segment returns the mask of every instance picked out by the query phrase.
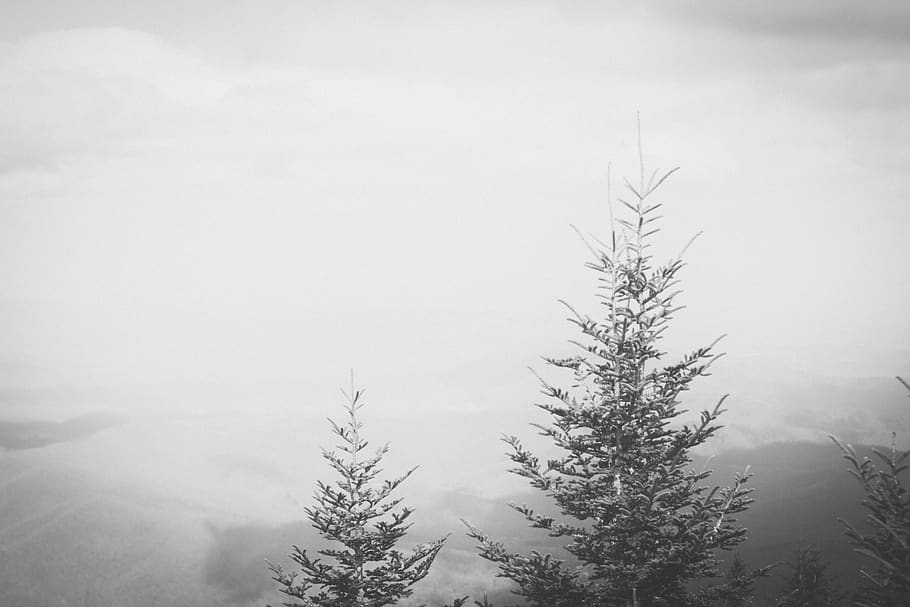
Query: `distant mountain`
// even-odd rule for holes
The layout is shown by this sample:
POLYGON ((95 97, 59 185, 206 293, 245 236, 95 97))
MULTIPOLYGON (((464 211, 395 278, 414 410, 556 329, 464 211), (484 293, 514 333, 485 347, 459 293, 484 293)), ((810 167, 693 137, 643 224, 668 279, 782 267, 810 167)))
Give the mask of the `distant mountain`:
POLYGON ((4 420, 0 422, 0 448, 8 450, 18 450, 39 448, 56 443, 72 441, 83 439, 108 428, 124 423, 128 418, 122 415, 101 412, 92 414, 83 415, 62 421, 51 421, 37 420, 15 421, 4 420))
MULTIPOLYGON (((838 518, 846 520, 862 528, 866 514, 861 504, 864 494, 860 485, 847 471, 848 463, 834 443, 780 443, 767 445, 754 449, 739 449, 726 452, 711 462, 719 481, 748 466, 754 474, 753 481, 755 502, 750 510, 741 516, 742 523, 750 529, 750 539, 740 552, 753 567, 789 559, 800 542, 816 545, 830 563, 830 575, 846 587, 852 588, 858 583, 860 566, 865 566, 865 561, 855 554, 843 534, 843 527, 838 518)), ((856 449, 861 456, 871 455, 872 447, 860 446, 856 449)), ((760 590, 769 591, 777 586, 773 583, 763 583, 760 590)))
MULTIPOLYGON (((738 449, 725 452, 709 460, 695 461, 696 468, 707 466, 714 470, 713 482, 723 484, 748 466, 752 472, 755 502, 753 508, 739 517, 751 532, 740 552, 750 566, 757 567, 789 559, 801 542, 817 545, 830 565, 829 574, 845 589, 852 590, 858 581, 860 567, 866 565, 853 551, 843 535, 839 517, 861 526, 865 516, 861 503, 863 494, 858 484, 847 472, 847 464, 834 444, 802 443, 777 443, 754 449, 738 449)), ((553 511, 552 503, 538 492, 519 493, 502 500, 493 500, 463 492, 450 492, 431 507, 419 509, 415 515, 418 525, 410 539, 422 542, 450 529, 455 532, 440 556, 433 574, 433 587, 419 597, 423 600, 449 600, 454 594, 472 592, 476 594, 489 587, 491 598, 508 599, 509 594, 502 581, 492 584, 496 570, 477 558, 471 541, 464 537, 458 518, 463 518, 516 550, 534 549, 564 557, 562 542, 524 524, 522 517, 505 504, 509 501, 526 504, 541 512, 553 511)), ((313 546, 317 539, 307 527, 296 529, 297 536, 287 536, 294 528, 245 527, 241 529, 226 530, 215 536, 206 564, 209 580, 237 593, 237 554, 244 554, 249 567, 267 557, 273 559, 285 554, 292 543, 313 546), (237 541, 245 536, 246 542, 237 541)), ((756 594, 760 604, 775 593, 787 569, 781 566, 772 577, 759 582, 756 594)), ((871 454, 871 447, 858 447, 860 455, 871 454)))
MULTIPOLYGON (((829 574, 845 589, 853 589, 859 581, 859 568, 867 565, 851 548, 843 534, 838 517, 864 528, 865 512, 861 504, 864 495, 860 486, 847 471, 848 465, 835 445, 828 443, 773 443, 752 449, 736 449, 723 452, 712 458, 699 458, 693 463, 697 469, 707 468, 715 471, 709 481, 721 485, 729 483, 737 471, 742 472, 748 466, 753 475, 754 505, 739 518, 749 530, 749 540, 741 546, 740 553, 752 568, 790 559, 800 542, 816 545, 830 563, 829 574)), ((457 494, 447 496, 439 502, 436 512, 460 510, 460 515, 504 542, 509 548, 526 550, 530 545, 539 551, 565 557, 561 541, 548 537, 541 531, 527 528, 520 515, 505 505, 506 501, 528 504, 536 511, 557 513, 548 498, 536 491, 516 494, 498 502, 457 494)), ((779 567, 770 578, 759 581, 756 591, 759 605, 779 589, 781 576, 787 573, 786 567, 779 567)), ((450 548, 474 550, 462 538, 453 537, 450 548)), ((871 455, 871 447, 861 446, 856 449, 861 456, 871 455)))
POLYGON ((58 607, 64 605, 83 607, 143 607, 149 605, 179 605, 189 607, 214 607, 225 603, 216 588, 207 587, 203 581, 200 553, 208 538, 200 522, 202 515, 179 502, 136 493, 123 493, 65 465, 47 466, 12 457, 1 457, 0 462, 0 604, 4 607, 58 607))
MULTIPOLYGON (((281 561, 293 545, 318 546, 316 535, 303 518, 302 504, 280 510, 301 517, 294 523, 284 516, 266 521, 248 509, 258 504, 261 512, 295 480, 285 473, 298 465, 266 466, 271 443, 288 444, 289 439, 248 423, 219 426, 219 419, 179 420, 159 429, 150 422, 113 426, 117 420, 100 418, 48 426, 6 426, 15 444, 36 447, 0 453, 0 605, 7 607, 44 607, 63 605, 102 607, 138 607, 149 605, 260 607, 266 603, 281 604, 263 560, 281 561), (239 445, 235 427, 255 442, 239 445), (213 454, 217 447, 236 458, 213 454), (242 493, 265 497, 246 501, 242 493), (104 427, 112 430, 87 438, 104 427), (199 444, 208 435, 211 443, 199 444)), ((714 469, 713 482, 724 484, 748 465, 754 474, 755 505, 741 517, 751 534, 741 553, 750 565, 757 566, 789 558, 800 541, 816 544, 831 563, 831 574, 847 587, 855 583, 861 562, 844 539, 837 516, 858 524, 864 519, 861 491, 832 443, 778 443, 755 448, 729 450, 693 465, 714 469)), ((460 517, 482 528, 518 551, 532 548, 561 555, 560 542, 526 526, 506 501, 528 502, 537 509, 553 508, 544 497, 528 490, 493 499, 473 489, 434 491, 409 502, 418 506, 409 540, 420 541, 453 532, 433 571, 414 597, 432 605, 461 594, 486 592, 500 605, 510 596, 507 582, 495 579, 496 569, 478 558, 472 541, 464 536, 460 517)), ((770 579, 759 588, 759 598, 772 593, 780 582, 770 579)), ((321 462, 306 460, 308 472, 323 477, 321 462)), ((293 423, 285 429, 290 437, 299 434, 293 423)), ((307 495, 311 486, 293 487, 307 495)), ((502 471, 501 486, 509 486, 502 471)))

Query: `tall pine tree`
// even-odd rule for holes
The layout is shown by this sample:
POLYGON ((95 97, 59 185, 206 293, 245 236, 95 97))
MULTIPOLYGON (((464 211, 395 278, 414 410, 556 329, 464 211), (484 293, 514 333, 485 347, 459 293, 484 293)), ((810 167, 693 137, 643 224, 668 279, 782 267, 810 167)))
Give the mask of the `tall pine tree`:
MULTIPOLYGON (((381 459, 389 450, 387 443, 371 455, 366 453, 367 446, 357 414, 363 406, 363 390, 355 390, 352 377, 350 392, 345 391, 347 419, 343 425, 329 420, 333 433, 340 439, 339 452, 323 450, 323 457, 341 478, 332 484, 318 481, 314 507, 305 510, 309 520, 322 537, 340 546, 316 551, 322 558, 312 556, 304 549, 293 545, 290 557, 299 567, 299 571, 286 572, 281 565, 267 564, 282 592, 292 600, 282 604, 288 607, 380 607, 391 605, 413 593, 411 586, 426 576, 446 538, 416 546, 408 555, 394 548, 406 534, 412 509, 399 506, 403 498, 391 498, 393 492, 414 472, 415 468, 394 479, 379 481, 381 459)), ((466 600, 455 601, 456 607, 466 600)))
POLYGON ((499 565, 500 575, 516 582, 518 594, 537 607, 704 605, 719 596, 709 585, 693 591, 690 582, 718 576, 717 550, 730 550, 745 540, 747 531, 735 517, 750 505, 748 473, 737 475, 730 487, 706 486, 710 471, 692 469, 691 451, 718 432, 723 399, 692 425, 673 423, 682 412, 679 400, 694 379, 705 375, 718 356, 713 344, 697 349, 676 362, 665 364, 660 339, 676 312, 682 253, 663 265, 656 265, 650 251, 662 204, 653 201, 656 191, 675 170, 645 178, 644 167, 638 187, 625 183, 630 198, 618 200, 629 214, 614 222, 608 243, 587 244, 594 258, 586 265, 597 274, 602 315, 592 318, 565 304, 581 337, 573 342, 581 352, 568 358, 545 358, 548 364, 572 375, 564 388, 540 379, 547 402, 536 405, 553 417, 549 425, 533 425, 558 448, 559 456, 544 462, 515 436, 505 436, 515 468, 510 469, 551 498, 561 517, 538 513, 525 505, 511 504, 534 527, 566 540, 567 561, 538 553, 516 554, 480 530, 469 526, 469 535, 479 542, 480 556, 499 565))

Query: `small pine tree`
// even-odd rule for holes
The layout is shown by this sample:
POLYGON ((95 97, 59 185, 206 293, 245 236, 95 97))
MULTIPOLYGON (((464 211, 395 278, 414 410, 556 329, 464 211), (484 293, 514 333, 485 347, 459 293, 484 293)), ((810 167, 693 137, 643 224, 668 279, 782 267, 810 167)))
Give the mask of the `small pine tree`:
POLYGON ((713 585, 702 594, 704 604, 713 604, 719 607, 746 607, 753 604, 751 600, 754 584, 757 578, 765 576, 773 566, 766 567, 756 570, 749 570, 740 554, 735 551, 723 583, 713 585))
POLYGON ((544 463, 514 436, 506 436, 514 472, 554 500, 563 518, 538 513, 523 505, 509 504, 534 527, 569 541, 565 546, 574 563, 535 552, 525 555, 510 552, 505 546, 469 524, 469 535, 479 542, 480 556, 499 565, 500 575, 517 583, 516 593, 536 607, 569 607, 635 605, 659 606, 704 604, 712 592, 690 590, 689 582, 718 576, 714 551, 732 549, 745 539, 747 531, 734 518, 751 504, 748 473, 738 474, 730 488, 708 487, 703 483, 712 472, 692 470, 690 452, 718 432, 723 399, 712 409, 703 411, 697 424, 680 426, 671 423, 681 414, 680 397, 696 377, 705 376, 717 357, 713 344, 698 349, 677 362, 664 366, 659 341, 677 309, 678 276, 684 264, 678 257, 656 266, 649 251, 661 204, 651 202, 656 190, 676 170, 654 174, 646 181, 643 165, 638 188, 626 182, 631 200, 618 199, 632 216, 614 223, 611 239, 597 248, 587 243, 594 259, 586 265, 598 274, 604 317, 597 319, 581 314, 565 303, 582 337, 578 356, 545 359, 548 364, 573 375, 569 388, 555 386, 540 378, 548 402, 536 405, 553 417, 550 425, 535 425, 563 454, 544 463))
POLYGON ((800 544, 795 553, 792 560, 786 563, 790 570, 790 575, 784 579, 784 584, 777 596, 776 605, 780 607, 838 607, 844 604, 847 594, 838 588, 828 577, 826 572, 828 564, 823 558, 821 553, 816 546, 800 544))
MULTIPOLYGON (((863 504, 868 511, 866 521, 870 530, 864 533, 843 519, 844 531, 856 552, 868 558, 872 565, 871 570, 861 570, 862 577, 861 598, 855 602, 861 607, 905 607, 910 604, 910 496, 902 482, 901 475, 907 471, 910 458, 910 450, 900 453, 896 448, 896 438, 893 434, 891 451, 886 454, 876 449, 872 451, 879 461, 878 466, 867 457, 860 460, 852 446, 832 438, 851 465, 850 473, 861 483, 865 492, 863 504)), ((897 378, 909 392, 910 386, 903 379, 897 378)))
MULTIPOLYGON (((368 444, 361 433, 362 425, 356 414, 363 406, 363 390, 354 390, 353 377, 350 392, 345 391, 347 420, 342 426, 329 419, 333 432, 342 442, 337 448, 345 455, 323 449, 323 457, 341 478, 333 484, 317 482, 316 506, 305 510, 309 520, 322 537, 342 547, 318 550, 318 554, 335 562, 327 563, 295 545, 289 557, 300 567, 300 572, 287 572, 279 565, 267 564, 282 592, 293 600, 282 604, 288 607, 380 607, 393 604, 413 593, 411 586, 426 576, 446 538, 416 546, 409 555, 395 549, 396 543, 405 536, 410 525, 407 521, 414 510, 404 507, 396 511, 403 498, 391 498, 391 494, 413 473, 415 468, 392 480, 376 481, 381 472, 379 465, 389 448, 387 443, 371 455, 363 454, 368 444)), ((462 605, 466 599, 459 599, 454 605, 462 605)))

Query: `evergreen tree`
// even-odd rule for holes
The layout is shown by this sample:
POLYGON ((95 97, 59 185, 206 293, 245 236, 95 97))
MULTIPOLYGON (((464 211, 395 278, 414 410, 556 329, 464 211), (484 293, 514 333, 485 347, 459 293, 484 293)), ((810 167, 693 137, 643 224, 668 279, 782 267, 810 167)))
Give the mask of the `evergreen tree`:
POLYGON ((749 570, 740 554, 735 552, 731 564, 726 574, 724 583, 714 585, 707 590, 711 593, 711 601, 719 607, 746 607, 752 604, 751 599, 754 583, 757 577, 764 576, 769 571, 770 567, 763 568, 758 570, 749 570))
POLYGON ((776 603, 777 607, 837 607, 844 604, 846 597, 846 593, 838 589, 834 583, 828 578, 826 571, 828 564, 822 557, 821 553, 815 546, 802 544, 797 548, 792 561, 786 563, 791 570, 789 576, 785 578, 783 587, 778 594, 776 603))
MULTIPOLYGON (((399 506, 403 498, 392 498, 392 493, 414 472, 413 468, 400 477, 379 482, 381 460, 388 451, 388 444, 379 448, 373 455, 364 454, 368 444, 361 433, 362 425, 356 414, 363 406, 363 390, 354 390, 353 377, 350 392, 342 391, 347 401, 347 421, 342 426, 329 419, 333 432, 340 440, 341 455, 323 449, 323 457, 341 478, 332 485, 318 481, 314 507, 305 510, 309 520, 322 537, 341 547, 318 550, 318 554, 332 561, 327 563, 295 545, 290 556, 301 571, 287 572, 279 565, 268 564, 274 580, 281 586, 280 591, 292 599, 283 604, 287 607, 380 607, 393 604, 413 593, 411 586, 426 576, 446 538, 417 546, 407 555, 394 548, 406 534, 413 509, 399 506)), ((455 606, 462 605, 466 599, 455 600, 455 606)))
MULTIPOLYGON (((871 560, 872 570, 862 570, 861 598, 855 602, 862 607, 905 607, 910 604, 910 496, 903 484, 901 476, 908 468, 909 451, 901 453, 895 448, 896 437, 892 436, 892 448, 888 454, 873 449, 874 456, 879 460, 879 466, 868 457, 860 460, 852 446, 833 439, 851 465, 850 473, 861 482, 865 493, 863 504, 868 511, 866 521, 869 531, 864 532, 842 519, 844 531, 857 552, 871 560)), ((897 378, 909 392, 910 386, 903 379, 897 378)))
POLYGON ((570 561, 535 552, 525 555, 514 553, 479 529, 468 526, 482 557, 499 565, 500 575, 517 583, 516 593, 536 607, 573 607, 628 605, 659 606, 704 604, 716 596, 708 586, 693 592, 688 582, 718 576, 715 551, 732 549, 744 540, 747 532, 735 518, 751 504, 748 470, 725 488, 704 485, 712 472, 692 470, 690 452, 718 432, 723 399, 691 426, 672 423, 681 414, 680 397, 697 377, 704 376, 718 356, 713 344, 699 349, 668 365, 658 342, 678 309, 678 276, 684 265, 679 256, 656 266, 649 250, 662 204, 652 201, 655 192, 674 171, 655 173, 646 181, 643 166, 639 187, 626 183, 631 199, 619 201, 630 215, 613 222, 611 238, 597 247, 586 242, 594 258, 586 265, 597 274, 603 315, 594 319, 565 304, 582 338, 573 342, 581 352, 568 358, 545 358, 546 363, 573 376, 567 388, 540 379, 547 402, 536 405, 552 417, 550 425, 533 425, 558 448, 560 456, 545 462, 513 436, 503 437, 510 447, 511 472, 526 478, 531 486, 551 497, 562 516, 537 513, 525 505, 509 504, 535 528, 565 539, 570 561))

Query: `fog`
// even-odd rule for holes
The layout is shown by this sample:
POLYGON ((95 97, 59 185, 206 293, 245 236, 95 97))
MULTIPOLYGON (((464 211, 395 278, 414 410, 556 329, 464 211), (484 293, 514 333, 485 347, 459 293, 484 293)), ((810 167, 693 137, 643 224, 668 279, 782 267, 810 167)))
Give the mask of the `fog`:
MULTIPOLYGON (((350 371, 367 391, 366 430, 374 444, 392 443, 386 469, 401 472, 419 463, 406 494, 419 507, 446 512, 416 531, 429 537, 458 527, 457 514, 438 505, 454 493, 485 503, 524 489, 506 470, 501 433, 535 437, 527 422, 543 421, 534 370, 547 374, 540 356, 572 353, 573 328, 559 299, 596 314, 595 278, 584 266, 588 252, 572 226, 592 239, 609 236, 610 200, 639 170, 639 117, 643 161, 650 169, 682 167, 661 190, 665 218, 653 254, 665 260, 701 232, 686 254, 681 311, 664 341, 670 359, 724 335, 725 356, 685 399, 692 414, 731 392, 723 430, 704 455, 781 440, 824 441, 829 433, 870 445, 909 440, 907 400, 894 375, 910 375, 910 331, 905 316, 910 300, 910 205, 910 10, 899 2, 707 3, 684 9, 678 3, 444 2, 232 2, 31 2, 4 6, 0 29, 0 431, 6 482, 53 484, 39 474, 73 476, 73 500, 96 494, 185 540, 194 579, 235 579, 217 556, 197 560, 200 545, 232 553, 237 525, 281 538, 301 520, 316 480, 327 473, 318 448, 333 444, 325 418, 339 416, 350 371)), ((256 586, 227 598, 239 605, 258 598, 256 586)))

